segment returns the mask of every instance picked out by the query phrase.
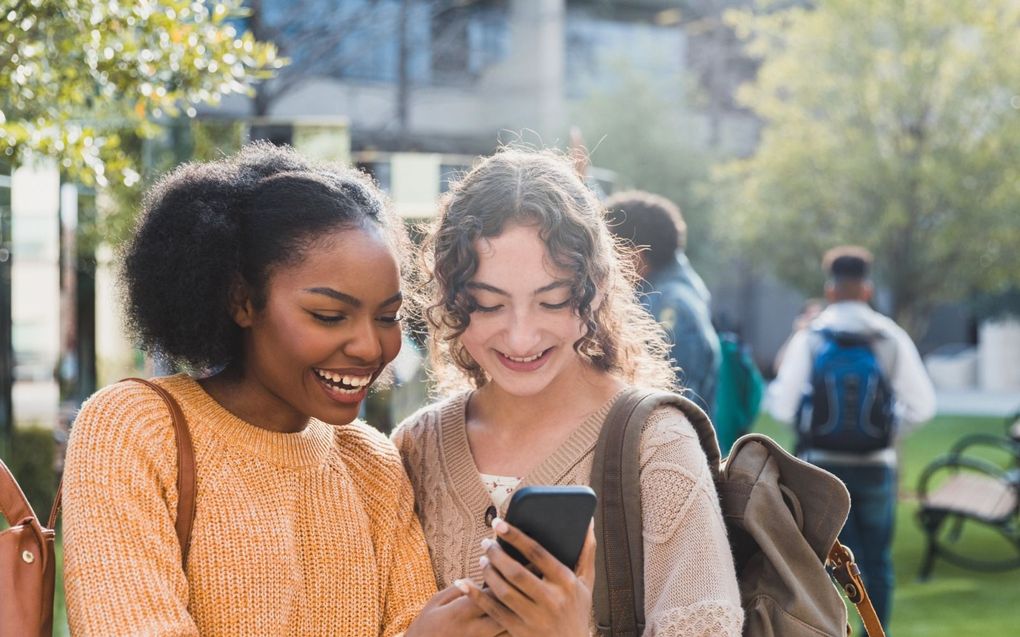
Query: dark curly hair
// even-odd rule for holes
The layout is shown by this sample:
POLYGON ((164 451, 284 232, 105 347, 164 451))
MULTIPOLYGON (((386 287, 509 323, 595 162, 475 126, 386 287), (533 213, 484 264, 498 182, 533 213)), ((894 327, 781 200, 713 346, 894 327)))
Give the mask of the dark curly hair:
POLYGON ((145 350, 191 369, 217 368, 241 357, 241 329, 231 317, 230 294, 238 283, 247 286, 257 310, 265 306, 267 282, 275 267, 299 263, 308 248, 329 239, 332 230, 375 226, 381 228, 399 257, 405 254, 403 225, 390 219, 383 195, 367 176, 351 168, 310 162, 292 149, 256 141, 230 157, 211 162, 182 165, 165 176, 148 191, 136 231, 124 250, 120 275, 124 283, 128 324, 145 350))
POLYGON ((440 214, 426 241, 423 285, 429 298, 423 301, 430 330, 430 353, 441 390, 451 390, 464 384, 457 379, 466 375, 477 388, 489 379, 459 341, 476 306, 466 286, 478 267, 477 239, 498 236, 509 223, 535 224, 554 264, 573 274, 571 294, 573 308, 586 329, 573 348, 595 368, 619 375, 630 383, 672 389, 675 376, 667 360, 663 331, 637 302, 633 287, 634 275, 604 223, 602 206, 574 171, 570 161, 555 152, 505 148, 480 163, 450 189, 441 202, 440 214))
POLYGON ((652 269, 659 269, 672 262, 676 251, 686 248, 687 227, 679 208, 672 202, 664 197, 643 191, 624 191, 613 195, 604 202, 608 211, 607 222, 614 234, 630 242, 639 249, 645 249, 643 254, 652 269))

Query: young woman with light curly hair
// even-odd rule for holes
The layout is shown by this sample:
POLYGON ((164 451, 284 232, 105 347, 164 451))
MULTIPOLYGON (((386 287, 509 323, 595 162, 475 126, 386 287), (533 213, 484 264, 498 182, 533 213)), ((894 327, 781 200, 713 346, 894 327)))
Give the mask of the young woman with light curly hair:
MULTIPOLYGON (((481 162, 449 190, 426 245, 427 316, 434 369, 447 396, 403 422, 393 436, 410 476, 438 584, 459 586, 512 635, 588 635, 592 627, 594 536, 590 532, 575 572, 549 557, 536 564, 537 574, 520 567, 490 539, 490 522, 500 536, 518 534, 501 520, 511 493, 525 485, 588 484, 595 444, 614 399, 633 386, 672 390, 674 380, 661 330, 636 300, 631 275, 605 223, 603 208, 566 159, 554 153, 506 149, 481 162)), ((673 406, 655 409, 643 427, 641 453, 647 635, 740 635, 743 617, 731 553, 705 456, 691 423, 673 406)))

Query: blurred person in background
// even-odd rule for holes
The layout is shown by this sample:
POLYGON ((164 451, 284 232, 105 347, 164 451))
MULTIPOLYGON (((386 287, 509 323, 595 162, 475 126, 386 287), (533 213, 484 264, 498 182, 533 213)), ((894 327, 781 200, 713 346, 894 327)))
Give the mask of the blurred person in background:
POLYGON ((839 539, 854 552, 879 619, 888 627, 894 582, 891 554, 897 491, 897 456, 894 444, 906 426, 929 420, 935 414, 935 393, 916 347, 904 330, 869 306, 874 290, 871 280, 872 255, 858 246, 840 246, 825 253, 822 266, 826 275, 825 294, 828 306, 790 339, 774 382, 768 388, 767 407, 775 419, 795 425, 798 456, 831 472, 843 481, 851 494, 851 511, 839 539))
POLYGON ((712 416, 714 412, 721 357, 719 337, 712 324, 710 308, 711 295, 703 281, 694 269, 686 255, 687 227, 679 208, 672 202, 660 196, 641 191, 628 191, 615 194, 605 201, 608 225, 614 234, 637 248, 637 271, 642 280, 639 289, 643 303, 651 315, 666 330, 671 347, 670 356, 679 369, 679 384, 686 390, 685 394, 712 416))

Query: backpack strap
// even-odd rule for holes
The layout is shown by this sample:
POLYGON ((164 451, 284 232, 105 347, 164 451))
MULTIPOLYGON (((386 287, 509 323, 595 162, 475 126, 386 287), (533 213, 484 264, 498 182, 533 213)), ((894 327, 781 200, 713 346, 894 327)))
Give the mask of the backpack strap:
MULTIPOLYGON (((139 378, 127 378, 123 380, 141 383, 156 392, 168 407, 174 428, 178 460, 178 474, 177 478, 178 498, 175 528, 181 550, 182 569, 186 567, 196 506, 196 466, 193 446, 186 420, 179 405, 172 395, 160 386, 150 381, 139 378)), ((54 529, 60 508, 62 493, 62 481, 58 487, 48 523, 48 528, 54 529)))
POLYGON ((672 393, 629 388, 616 400, 605 420, 595 450, 590 483, 599 498, 595 516, 596 552, 596 574, 593 595, 596 625, 600 633, 614 637, 640 637, 645 628, 643 550, 640 469, 640 443, 642 428, 653 410, 662 405, 672 405, 681 410, 694 426, 707 457, 713 477, 718 475, 720 453, 714 430, 707 415, 689 399, 672 393))

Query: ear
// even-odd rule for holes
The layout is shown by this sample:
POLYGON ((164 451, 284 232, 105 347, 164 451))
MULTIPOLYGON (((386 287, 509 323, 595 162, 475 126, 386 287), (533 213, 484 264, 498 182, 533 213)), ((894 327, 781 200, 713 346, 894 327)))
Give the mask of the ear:
POLYGON ((247 328, 253 325, 255 318, 255 309, 251 294, 250 288, 244 281, 237 279, 231 286, 229 294, 229 304, 231 315, 236 324, 242 328, 247 328))
POLYGON ((832 303, 837 301, 836 291, 834 286, 831 281, 826 281, 824 289, 824 297, 828 303, 832 303))
POLYGON ((874 294, 874 286, 870 281, 866 281, 861 284, 861 300, 867 303, 871 301, 874 294))

